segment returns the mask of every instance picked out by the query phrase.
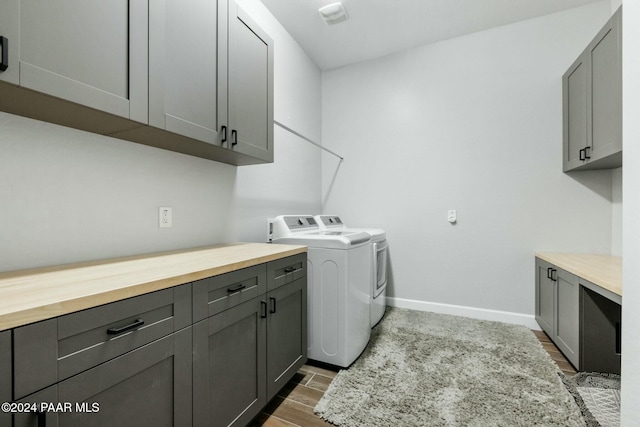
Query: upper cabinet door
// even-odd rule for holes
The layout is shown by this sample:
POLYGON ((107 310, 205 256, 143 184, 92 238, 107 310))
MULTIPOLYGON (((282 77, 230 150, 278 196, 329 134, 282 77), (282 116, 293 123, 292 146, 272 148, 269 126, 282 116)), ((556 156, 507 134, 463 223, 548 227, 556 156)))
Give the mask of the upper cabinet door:
POLYGON ((574 170, 616 168, 622 166, 622 53, 621 10, 619 8, 563 76, 563 170, 566 172, 574 170))
POLYGON ((3 0, 0 3, 0 35, 3 39, 2 46, 0 46, 0 61, 3 65, 0 65, 0 81, 8 82, 17 85, 19 84, 19 68, 18 64, 19 52, 19 0, 3 0))
POLYGON ((622 149, 622 101, 621 14, 617 12, 606 24, 589 46, 591 83, 588 93, 590 97, 589 102, 591 106, 590 137, 591 157, 598 158, 618 152, 622 149))
POLYGON ((563 148, 563 167, 564 171, 570 170, 583 164, 584 160, 580 156, 584 149, 588 144, 587 126, 588 114, 587 92, 588 66, 587 62, 585 61, 586 55, 582 54, 563 76, 563 137, 564 141, 563 148))
POLYGON ((19 60, 20 64, 20 85, 38 91, 143 123, 148 123, 148 0, 20 0, 19 22, 20 32, 19 60))
POLYGON ((273 41, 233 0, 229 3, 228 83, 228 116, 230 132, 230 145, 233 150, 269 162, 273 160, 273 41))
POLYGON ((221 13, 218 9, 218 2, 214 0, 151 0, 150 5, 149 40, 150 68, 149 125, 205 142, 220 144, 223 135, 218 120, 218 63, 217 59, 218 43, 218 20, 221 13))

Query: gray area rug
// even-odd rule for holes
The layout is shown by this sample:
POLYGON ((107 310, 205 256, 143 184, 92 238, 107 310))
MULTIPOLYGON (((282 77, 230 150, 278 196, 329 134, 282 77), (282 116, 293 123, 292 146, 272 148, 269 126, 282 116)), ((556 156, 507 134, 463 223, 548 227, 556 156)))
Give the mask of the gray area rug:
POLYGON ((340 371, 315 408, 315 412, 327 421, 339 426, 475 426, 479 427, 500 426, 556 426, 560 427, 586 426, 581 413, 573 398, 562 383, 559 370, 531 331, 521 326, 394 308, 388 310, 384 319, 373 331, 370 343, 361 356, 349 369, 340 371))
POLYGON ((569 391, 574 397, 585 419, 587 427, 618 427, 620 424, 620 390, 621 376, 614 374, 580 372, 573 376, 564 380, 566 386, 569 391))

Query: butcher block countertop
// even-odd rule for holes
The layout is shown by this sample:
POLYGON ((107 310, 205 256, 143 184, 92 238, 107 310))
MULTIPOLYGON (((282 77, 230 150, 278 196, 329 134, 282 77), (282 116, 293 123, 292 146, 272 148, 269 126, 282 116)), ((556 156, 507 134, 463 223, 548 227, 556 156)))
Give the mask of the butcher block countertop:
POLYGON ((257 243, 230 243, 207 247, 58 266, 0 273, 0 331, 59 316, 186 283, 306 252, 306 246, 257 243))
POLYGON ((536 257, 548 262, 564 270, 569 272, 622 297, 622 258, 608 255, 586 254, 554 253, 535 253, 536 257))

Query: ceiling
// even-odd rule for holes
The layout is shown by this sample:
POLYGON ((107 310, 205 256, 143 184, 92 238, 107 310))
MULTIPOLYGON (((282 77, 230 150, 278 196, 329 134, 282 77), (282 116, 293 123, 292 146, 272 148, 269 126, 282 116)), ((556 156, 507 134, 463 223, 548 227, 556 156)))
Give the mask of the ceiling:
POLYGON ((319 15, 318 8, 339 0, 261 0, 277 19, 322 70, 326 70, 402 51, 414 47, 532 18, 599 1, 595 0, 341 0, 349 16, 346 21, 332 25, 326 24, 319 15))

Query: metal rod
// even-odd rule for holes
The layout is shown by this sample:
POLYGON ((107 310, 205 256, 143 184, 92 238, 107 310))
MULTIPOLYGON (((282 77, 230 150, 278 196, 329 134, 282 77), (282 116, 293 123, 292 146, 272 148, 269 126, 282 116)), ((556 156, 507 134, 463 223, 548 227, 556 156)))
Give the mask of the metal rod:
POLYGON ((303 135, 299 133, 285 125, 275 120, 274 119, 274 123, 284 129, 303 139, 308 142, 325 151, 337 157, 342 161, 344 158, 336 153, 330 150, 315 142, 303 135))

